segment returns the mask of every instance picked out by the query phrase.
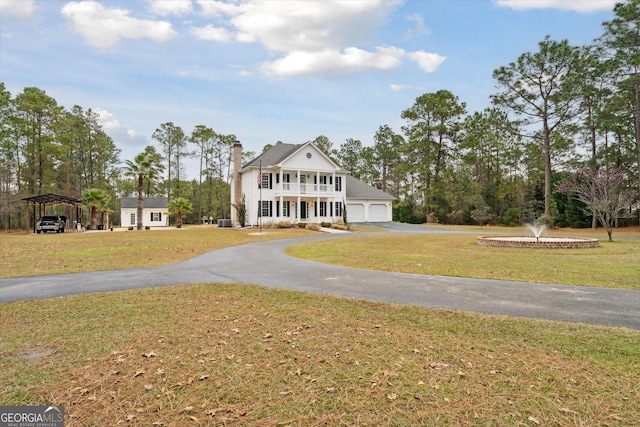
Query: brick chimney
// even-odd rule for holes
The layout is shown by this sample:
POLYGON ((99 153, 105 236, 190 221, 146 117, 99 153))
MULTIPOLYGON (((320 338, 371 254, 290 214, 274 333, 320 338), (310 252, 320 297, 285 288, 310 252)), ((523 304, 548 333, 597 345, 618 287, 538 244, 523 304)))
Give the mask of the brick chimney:
MULTIPOLYGON (((239 141, 235 141, 233 148, 233 156, 234 164, 233 181, 234 185, 233 194, 233 203, 237 206, 241 202, 242 198, 242 182, 241 177, 239 172, 242 166, 242 145, 239 141)), ((237 213, 235 208, 232 208, 232 220, 237 221, 237 213)))

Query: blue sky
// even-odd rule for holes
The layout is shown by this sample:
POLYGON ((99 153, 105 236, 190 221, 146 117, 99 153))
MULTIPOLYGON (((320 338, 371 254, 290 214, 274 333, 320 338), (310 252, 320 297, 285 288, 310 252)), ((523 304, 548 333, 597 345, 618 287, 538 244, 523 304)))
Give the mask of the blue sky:
POLYGON ((420 95, 446 88, 465 102, 470 113, 490 106, 489 95, 496 91, 492 71, 517 59, 522 53, 534 51, 547 34, 554 40, 568 39, 572 45, 586 45, 602 33, 602 22, 612 19, 615 0, 348 0, 344 1, 278 0, 112 0, 78 1, 56 0, 0 0, 0 79, 14 96, 29 86, 38 86, 69 110, 76 104, 100 112, 102 126, 122 151, 122 159, 131 158, 153 142, 150 135, 163 123, 172 121, 189 135, 196 125, 203 124, 222 134, 235 134, 246 149, 259 152, 265 144, 304 142, 325 134, 337 148, 348 138, 360 139, 364 145, 372 145, 375 132, 382 125, 389 125, 399 134, 404 123, 400 116, 420 95))

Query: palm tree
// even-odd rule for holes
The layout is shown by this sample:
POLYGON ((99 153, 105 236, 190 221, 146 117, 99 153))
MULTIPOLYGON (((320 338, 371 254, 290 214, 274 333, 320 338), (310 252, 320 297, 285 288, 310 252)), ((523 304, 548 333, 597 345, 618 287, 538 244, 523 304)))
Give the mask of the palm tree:
POLYGON ((137 206, 137 230, 142 230, 143 210, 143 191, 145 178, 150 181, 159 175, 161 168, 156 157, 146 151, 139 154, 134 158, 134 161, 128 160, 124 161, 126 165, 123 169, 126 176, 137 178, 137 191, 138 195, 137 206))
POLYGON ((104 210, 108 209, 108 205, 110 200, 110 196, 102 190, 93 188, 87 190, 83 193, 81 202, 83 206, 90 208, 91 214, 91 222, 90 229, 95 230, 97 221, 97 214, 98 210, 104 210))
POLYGON ((177 216, 177 228, 181 228, 182 222, 182 214, 191 212, 193 208, 192 203, 184 198, 181 197, 171 200, 169 207, 171 213, 175 213, 177 216))

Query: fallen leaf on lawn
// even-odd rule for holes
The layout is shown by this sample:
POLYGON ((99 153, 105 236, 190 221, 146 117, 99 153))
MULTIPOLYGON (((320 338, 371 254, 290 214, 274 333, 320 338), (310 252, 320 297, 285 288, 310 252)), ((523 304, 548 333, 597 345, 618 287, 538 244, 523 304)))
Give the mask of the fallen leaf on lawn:
POLYGON ((536 417, 530 416, 529 415, 528 420, 538 425, 540 424, 540 421, 535 418, 536 417))
POLYGON ((397 399, 398 395, 394 393, 390 394, 386 396, 388 400, 392 401, 397 399))
POLYGON ((202 381, 210 377, 208 376, 210 375, 203 375, 199 377, 199 380, 202 381))
POLYGON ((430 364, 429 362, 429 367, 433 369, 441 369, 448 368, 450 365, 448 363, 436 362, 431 362, 430 364))
POLYGON ((143 353, 143 355, 146 359, 147 358, 155 357, 156 355, 157 354, 153 351, 149 351, 151 352, 143 353))
POLYGON ((191 406, 186 406, 185 408, 179 411, 180 412, 188 412, 190 411, 195 407, 191 406))
POLYGON ((138 370, 134 375, 134 377, 137 377, 142 375, 146 372, 143 370, 138 370))
POLYGON ((293 393, 291 390, 286 390, 288 391, 279 392, 279 394, 285 396, 289 395, 293 393))
POLYGON ((145 384, 147 385, 144 385, 144 389, 147 390, 151 390, 153 389, 153 385, 149 384, 145 384))

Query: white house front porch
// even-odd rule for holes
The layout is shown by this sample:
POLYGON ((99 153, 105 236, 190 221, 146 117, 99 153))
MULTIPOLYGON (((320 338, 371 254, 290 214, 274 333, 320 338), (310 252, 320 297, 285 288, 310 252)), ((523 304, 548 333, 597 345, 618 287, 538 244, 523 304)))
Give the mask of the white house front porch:
POLYGON ((263 200, 259 202, 260 209, 259 218, 263 223, 276 223, 282 221, 288 221, 292 223, 305 222, 315 223, 328 222, 335 222, 343 220, 344 202, 325 197, 312 197, 300 195, 294 197, 281 195, 272 200, 263 200))

